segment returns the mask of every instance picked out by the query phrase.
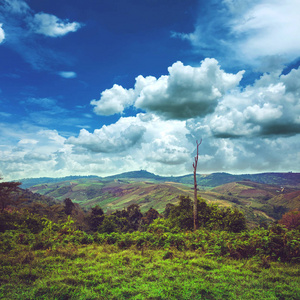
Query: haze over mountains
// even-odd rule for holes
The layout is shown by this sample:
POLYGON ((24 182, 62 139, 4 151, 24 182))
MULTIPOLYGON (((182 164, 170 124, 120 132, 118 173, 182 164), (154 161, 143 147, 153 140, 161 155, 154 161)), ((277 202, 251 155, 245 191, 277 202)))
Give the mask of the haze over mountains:
MULTIPOLYGON (((205 175, 197 174, 197 182, 199 186, 209 186, 214 187, 222 184, 244 180, 249 180, 260 183, 285 186, 287 185, 300 186, 300 173, 269 173, 247 174, 235 175, 223 172, 221 173, 214 173, 205 175)), ((160 181, 169 181, 187 184, 193 184, 193 174, 190 174, 182 176, 168 176, 168 177, 156 175, 145 170, 141 170, 112 175, 114 176, 101 177, 93 175, 87 176, 70 176, 59 178, 44 177, 38 178, 29 178, 21 179, 22 184, 21 188, 27 188, 37 184, 58 182, 77 179, 81 178, 92 179, 110 180, 127 178, 142 179, 148 179, 160 181)))

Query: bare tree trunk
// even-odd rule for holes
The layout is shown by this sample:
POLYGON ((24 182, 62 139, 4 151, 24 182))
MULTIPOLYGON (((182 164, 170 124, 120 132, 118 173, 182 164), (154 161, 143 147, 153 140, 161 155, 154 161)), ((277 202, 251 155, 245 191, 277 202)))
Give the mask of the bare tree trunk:
POLYGON ((197 181, 196 174, 198 161, 199 151, 199 147, 202 142, 202 138, 199 143, 196 141, 197 148, 197 152, 195 158, 195 160, 193 164, 194 174, 194 209, 193 213, 194 221, 194 231, 196 231, 198 227, 198 217, 197 200, 197 181))

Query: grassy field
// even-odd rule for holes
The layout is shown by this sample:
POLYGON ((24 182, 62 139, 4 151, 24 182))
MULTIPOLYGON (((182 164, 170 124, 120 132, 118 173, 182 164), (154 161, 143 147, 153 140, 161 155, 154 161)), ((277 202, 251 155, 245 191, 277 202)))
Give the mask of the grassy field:
POLYGON ((53 249, 32 251, 29 246, 25 245, 0 256, 0 299, 117 299, 261 299, 299 299, 300 293, 300 265, 277 262, 265 262, 254 258, 246 260, 236 260, 224 257, 210 257, 198 251, 179 251, 175 249, 167 249, 153 250, 145 248, 141 250, 134 246, 124 250, 115 245, 101 245, 95 244, 76 246, 71 244, 53 249))

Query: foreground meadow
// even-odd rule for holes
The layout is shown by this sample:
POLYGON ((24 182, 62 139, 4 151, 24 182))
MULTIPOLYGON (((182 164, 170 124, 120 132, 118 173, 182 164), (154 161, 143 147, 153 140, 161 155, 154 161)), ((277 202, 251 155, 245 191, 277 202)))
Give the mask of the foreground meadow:
POLYGON ((276 262, 268 262, 257 258, 236 260, 220 256, 211 257, 199 251, 180 251, 176 249, 139 249, 135 246, 125 249, 121 249, 116 245, 99 245, 94 243, 89 245, 66 245, 55 249, 39 250, 31 250, 29 246, 25 245, 0 256, 0 283, 0 299, 126 299, 295 299, 299 299, 300 291, 300 264, 295 264, 276 262))

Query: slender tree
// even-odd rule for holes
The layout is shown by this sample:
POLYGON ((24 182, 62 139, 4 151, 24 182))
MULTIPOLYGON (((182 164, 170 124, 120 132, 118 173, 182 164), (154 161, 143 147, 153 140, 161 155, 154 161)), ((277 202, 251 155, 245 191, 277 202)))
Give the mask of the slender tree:
POLYGON ((193 164, 194 174, 194 209, 193 213, 194 223, 194 231, 197 230, 198 226, 198 219, 197 198, 197 181, 196 174, 198 161, 199 151, 199 147, 202 142, 202 138, 199 143, 197 140, 196 143, 197 147, 196 149, 196 153, 195 160, 193 164))

